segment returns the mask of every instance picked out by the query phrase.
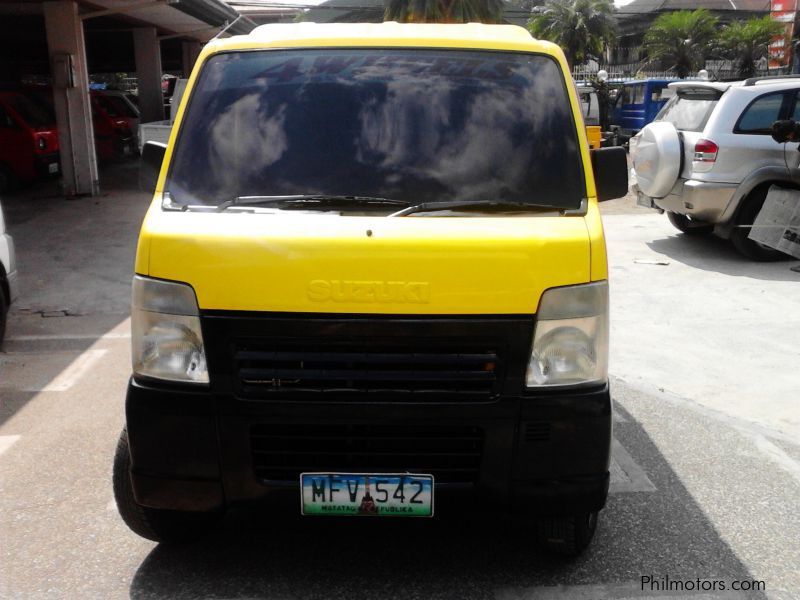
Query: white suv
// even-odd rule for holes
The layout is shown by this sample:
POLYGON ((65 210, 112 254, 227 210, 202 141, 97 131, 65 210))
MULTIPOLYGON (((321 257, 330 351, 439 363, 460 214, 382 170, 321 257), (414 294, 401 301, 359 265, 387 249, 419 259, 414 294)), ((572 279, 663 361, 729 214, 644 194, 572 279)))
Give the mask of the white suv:
POLYGON ((771 136, 773 122, 783 119, 800 120, 800 78, 779 78, 771 77, 729 83, 698 81, 675 82, 668 86, 677 92, 658 114, 655 120, 632 139, 630 149, 633 165, 633 190, 639 195, 636 203, 665 211, 672 224, 685 233, 714 233, 730 240, 739 252, 753 260, 772 260, 785 255, 748 239, 750 227, 763 204, 769 187, 775 183, 783 187, 800 188, 798 143, 777 143, 771 136))
POLYGON ((5 231, 5 224, 3 216, 2 208, 0 205, 0 348, 2 345, 5 331, 6 319, 9 307, 12 301, 16 298, 17 292, 17 272, 15 262, 15 254, 13 240, 5 231))

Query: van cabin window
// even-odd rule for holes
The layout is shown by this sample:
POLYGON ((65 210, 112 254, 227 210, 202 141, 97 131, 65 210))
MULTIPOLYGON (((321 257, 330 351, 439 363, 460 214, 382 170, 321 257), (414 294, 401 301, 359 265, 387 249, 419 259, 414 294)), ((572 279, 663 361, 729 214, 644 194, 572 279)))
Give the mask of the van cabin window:
POLYGON ((553 58, 538 54, 418 49, 306 49, 229 52, 211 57, 203 67, 180 128, 165 190, 174 205, 213 205, 248 196, 310 195, 347 195, 389 198, 412 204, 464 200, 519 202, 559 208, 577 208, 586 192, 576 125, 562 72, 553 58))
POLYGON ((632 86, 631 91, 631 97, 630 104, 644 104, 645 90, 645 84, 632 86))

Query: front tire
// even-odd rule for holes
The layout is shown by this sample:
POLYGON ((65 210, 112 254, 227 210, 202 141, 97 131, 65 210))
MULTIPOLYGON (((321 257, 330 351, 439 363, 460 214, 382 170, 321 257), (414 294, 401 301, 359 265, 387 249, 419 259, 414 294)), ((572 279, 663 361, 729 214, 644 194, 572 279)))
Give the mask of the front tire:
POLYGON ((540 547, 555 553, 571 557, 577 556, 588 547, 596 531, 598 516, 599 512, 595 511, 568 517, 549 517, 540 519, 537 524, 537 541, 540 547))
POLYGON ((221 519, 221 513, 200 513, 154 509, 137 504, 133 493, 130 474, 131 464, 127 430, 123 429, 118 442, 113 467, 113 491, 119 513, 126 525, 137 535, 156 542, 175 543, 192 541, 202 536, 215 523, 221 519))
POLYGON ((742 255, 754 261, 763 262, 768 262, 786 259, 787 255, 752 240, 748 237, 752 226, 765 201, 768 191, 768 187, 762 187, 750 193, 745 200, 737 216, 735 226, 730 237, 731 242, 736 250, 742 255))
POLYGON ((688 235, 699 235, 711 233, 714 229, 714 225, 700 221, 694 220, 687 216, 682 214, 667 211, 667 217, 671 224, 680 231, 688 235))

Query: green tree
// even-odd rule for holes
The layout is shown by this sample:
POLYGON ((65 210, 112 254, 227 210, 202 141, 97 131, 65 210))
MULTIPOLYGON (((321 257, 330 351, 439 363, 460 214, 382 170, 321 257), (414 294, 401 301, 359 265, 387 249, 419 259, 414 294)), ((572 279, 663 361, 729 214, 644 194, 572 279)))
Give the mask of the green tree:
POLYGON ((588 58, 600 58, 605 47, 614 39, 615 25, 612 15, 614 10, 612 0, 547 0, 542 7, 534 9, 536 14, 528 21, 528 28, 535 38, 550 40, 563 48, 569 67, 585 62, 588 58))
POLYGON ((506 3, 502 0, 389 0, 384 13, 384 20, 389 21, 425 23, 463 23, 472 22, 495 23, 501 22, 503 9, 506 3))
POLYGON ((699 9, 692 11, 679 11, 662 14, 656 19, 644 38, 644 46, 651 61, 659 61, 668 69, 674 68, 679 77, 683 78, 704 67, 706 58, 711 54, 719 40, 718 19, 705 9, 699 9))
POLYGON ((735 62, 739 77, 744 78, 753 77, 756 72, 756 61, 767 55, 769 45, 773 38, 784 33, 784 25, 772 20, 770 15, 759 18, 754 18, 747 20, 733 22, 723 29, 720 42, 725 57, 735 62))

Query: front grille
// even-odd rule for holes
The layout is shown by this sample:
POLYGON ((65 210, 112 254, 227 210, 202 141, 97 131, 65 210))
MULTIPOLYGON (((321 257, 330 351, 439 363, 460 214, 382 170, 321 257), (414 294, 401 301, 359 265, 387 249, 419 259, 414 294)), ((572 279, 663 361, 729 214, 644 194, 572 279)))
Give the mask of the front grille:
POLYGON ((524 438, 526 442, 545 442, 550 440, 550 423, 546 421, 527 421, 524 425, 524 438))
POLYGON ((482 456, 484 432, 481 428, 471 426, 385 425, 350 424, 259 424, 251 427, 251 449, 255 475, 262 480, 297 482, 301 472, 336 472, 391 473, 404 472, 432 474, 438 483, 475 483, 478 477, 482 456))
POLYGON ((212 391, 220 395, 231 395, 246 401, 270 403, 300 402, 433 404, 438 403, 490 403, 498 401, 503 395, 522 393, 535 320, 529 316, 428 316, 340 315, 278 313, 234 313, 207 310, 201 318, 212 391))
POLYGON ((266 397, 275 399, 279 396, 309 399, 326 399, 407 401, 446 400, 449 394, 459 401, 487 401, 497 392, 502 366, 497 352, 484 346, 470 348, 468 344, 455 347, 438 347, 434 344, 405 347, 396 343, 377 344, 373 341, 366 349, 364 343, 326 343, 316 340, 307 343, 299 342, 268 345, 261 341, 238 343, 234 353, 237 392, 244 398, 266 397))

